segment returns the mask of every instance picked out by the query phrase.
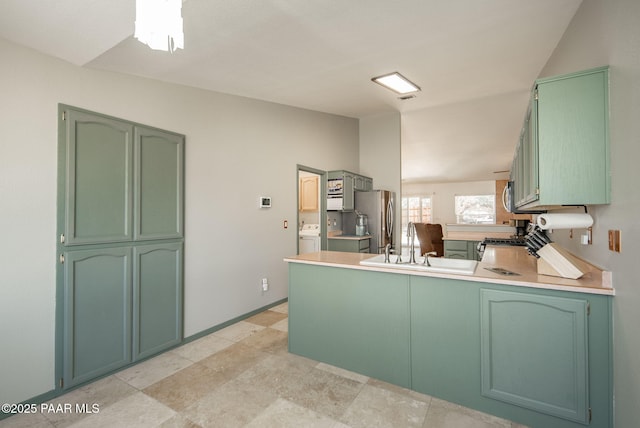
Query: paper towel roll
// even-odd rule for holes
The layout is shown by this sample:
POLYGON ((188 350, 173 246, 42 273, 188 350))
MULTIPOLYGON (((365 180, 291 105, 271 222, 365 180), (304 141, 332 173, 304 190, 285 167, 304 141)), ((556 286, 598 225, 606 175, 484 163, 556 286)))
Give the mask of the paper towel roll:
POLYGON ((563 214, 540 214, 537 218, 537 224, 542 230, 557 229, 589 228, 593 223, 593 218, 588 214, 577 214, 565 213, 563 214))

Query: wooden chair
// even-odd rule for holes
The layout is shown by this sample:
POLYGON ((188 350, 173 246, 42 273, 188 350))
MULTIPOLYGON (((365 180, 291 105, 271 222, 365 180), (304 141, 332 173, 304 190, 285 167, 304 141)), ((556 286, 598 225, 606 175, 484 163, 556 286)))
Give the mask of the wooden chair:
POLYGON ((415 223, 417 237, 420 244, 420 254, 423 255, 428 252, 436 252, 436 257, 442 257, 444 254, 444 248, 442 227, 440 224, 420 223, 415 223))

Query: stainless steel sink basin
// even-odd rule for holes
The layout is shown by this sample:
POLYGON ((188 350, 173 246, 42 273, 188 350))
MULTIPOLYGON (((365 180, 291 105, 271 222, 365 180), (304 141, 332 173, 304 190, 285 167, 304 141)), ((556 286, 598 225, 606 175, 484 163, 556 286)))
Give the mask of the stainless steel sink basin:
POLYGON ((419 271, 441 273, 445 273, 469 275, 473 275, 478 262, 474 260, 467 260, 429 257, 430 267, 423 263, 424 257, 416 258, 418 263, 412 264, 408 263, 408 256, 403 256, 403 263, 396 263, 397 257, 395 254, 390 256, 391 263, 384 263, 384 254, 380 254, 368 259, 360 261, 360 265, 369 266, 382 267, 391 269, 419 271))

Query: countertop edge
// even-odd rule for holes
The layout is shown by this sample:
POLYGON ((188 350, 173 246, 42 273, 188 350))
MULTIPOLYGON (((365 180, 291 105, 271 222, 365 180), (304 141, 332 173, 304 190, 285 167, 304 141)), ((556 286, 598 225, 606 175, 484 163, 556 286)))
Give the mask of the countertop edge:
MULTIPOLYGON (((323 251, 284 258, 285 262, 380 272, 417 276, 421 276, 477 282, 491 283, 523 287, 612 296, 616 295, 611 283, 611 272, 602 270, 601 278, 588 277, 588 280, 600 285, 580 284, 581 280, 573 280, 537 274, 537 272, 531 272, 531 266, 521 266, 522 269, 506 266, 511 271, 527 271, 519 277, 512 277, 506 278, 484 269, 488 267, 503 267, 499 255, 502 250, 497 250, 498 256, 494 251, 491 262, 479 262, 473 275, 453 274, 407 270, 359 265, 360 261, 376 255, 368 253, 347 253, 331 251, 323 251)), ((535 261, 527 259, 528 265, 535 261)), ((521 251, 514 247, 508 247, 513 250, 521 251)))

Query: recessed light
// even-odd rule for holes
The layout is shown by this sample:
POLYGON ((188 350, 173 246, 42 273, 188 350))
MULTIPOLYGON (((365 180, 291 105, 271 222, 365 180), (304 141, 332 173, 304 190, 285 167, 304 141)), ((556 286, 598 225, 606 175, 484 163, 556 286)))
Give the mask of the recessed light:
POLYGON ((403 76, 398 72, 394 72, 388 74, 372 78, 372 81, 381 85, 397 93, 402 95, 422 90, 415 84, 403 76))

